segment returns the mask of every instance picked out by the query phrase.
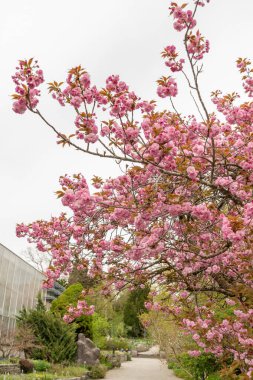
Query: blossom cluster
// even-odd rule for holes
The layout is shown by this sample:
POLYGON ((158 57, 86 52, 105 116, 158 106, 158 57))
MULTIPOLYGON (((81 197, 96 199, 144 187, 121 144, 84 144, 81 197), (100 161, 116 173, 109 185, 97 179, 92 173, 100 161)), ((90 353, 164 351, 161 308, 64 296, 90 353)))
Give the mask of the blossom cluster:
POLYGON ((252 73, 253 71, 251 67, 251 61, 247 59, 245 59, 239 58, 237 61, 237 66, 243 75, 242 80, 243 78, 243 85, 245 92, 249 97, 253 97, 253 82, 252 73))
POLYGON ((158 81, 159 87, 158 85, 157 92, 158 96, 162 98, 169 97, 175 97, 178 93, 177 83, 176 82, 174 78, 170 77, 166 78, 167 77, 163 77, 158 81))
POLYGON ((19 60, 19 66, 16 67, 16 73, 11 77, 16 85, 15 89, 16 93, 12 96, 14 100, 13 107, 13 111, 17 113, 22 114, 28 109, 34 109, 37 105, 39 101, 40 91, 38 88, 44 81, 43 72, 39 67, 38 63, 32 59, 28 60, 19 60))
POLYGON ((83 315, 91 315, 93 314, 95 309, 94 305, 89 306, 85 300, 79 300, 77 304, 77 306, 72 306, 68 307, 67 313, 63 318, 66 323, 70 323, 77 318, 83 315))
POLYGON ((165 65, 169 67, 172 72, 182 71, 185 60, 181 58, 178 60, 177 61, 178 53, 176 52, 176 48, 174 45, 170 45, 166 47, 165 47, 163 52, 162 53, 162 57, 168 60, 165 61, 165 65))
POLYGON ((199 60, 203 59, 204 54, 209 52, 210 48, 210 45, 209 40, 205 40, 204 38, 198 30, 196 34, 190 33, 187 37, 187 50, 194 60, 199 60))
POLYGON ((180 32, 181 31, 188 28, 191 29, 195 27, 196 25, 196 20, 194 19, 193 12, 190 10, 185 11, 184 9, 186 5, 186 4, 181 5, 183 6, 178 6, 177 3, 172 2, 170 8, 169 8, 174 19, 175 20, 173 25, 174 29, 180 32))

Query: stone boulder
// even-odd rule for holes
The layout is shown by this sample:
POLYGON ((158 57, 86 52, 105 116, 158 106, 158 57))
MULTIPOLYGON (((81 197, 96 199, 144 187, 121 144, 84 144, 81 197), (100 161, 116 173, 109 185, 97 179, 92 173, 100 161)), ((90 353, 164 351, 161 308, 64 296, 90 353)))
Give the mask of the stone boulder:
POLYGON ((94 365, 98 363, 99 363, 99 361, 100 351, 90 339, 86 338, 84 334, 80 333, 79 335, 78 333, 77 352, 77 363, 81 364, 94 365))

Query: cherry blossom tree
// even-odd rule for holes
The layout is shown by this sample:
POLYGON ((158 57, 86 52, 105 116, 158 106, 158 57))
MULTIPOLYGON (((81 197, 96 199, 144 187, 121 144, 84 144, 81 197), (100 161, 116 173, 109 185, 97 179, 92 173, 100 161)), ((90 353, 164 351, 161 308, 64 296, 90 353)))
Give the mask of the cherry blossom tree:
MULTIPOLYGON (((215 111, 208 109, 200 90, 199 80, 203 67, 203 59, 209 51, 209 42, 197 28, 196 16, 207 1, 192 1, 190 5, 171 2, 169 9, 174 28, 183 35, 184 52, 180 53, 174 45, 165 46, 162 56, 168 69, 168 76, 158 79, 157 95, 170 101, 167 111, 159 111, 156 102, 140 99, 117 74, 107 78, 105 88, 99 89, 91 83, 90 75, 80 66, 71 69, 65 82, 50 82, 49 93, 63 107, 71 107, 74 114, 73 133, 67 136, 48 121, 38 108, 40 92, 39 87, 45 80, 36 60, 20 60, 13 79, 16 85, 13 108, 16 113, 32 112, 56 133, 58 144, 72 147, 86 154, 114 160, 116 164, 126 163, 124 173, 116 178, 105 180, 94 175, 91 190, 82 174, 61 177, 58 195, 67 211, 49 220, 17 225, 17 235, 35 243, 41 252, 50 252, 53 264, 48 268, 46 285, 50 287, 61 274, 71 273, 73 267, 88 270, 90 277, 101 278, 105 283, 103 291, 105 295, 113 289, 134 288, 149 283, 154 285, 146 307, 151 310, 160 310, 173 316, 187 333, 191 334, 198 348, 190 353, 196 356, 203 352, 210 352, 225 360, 233 358, 246 378, 253 372, 253 291, 252 252, 253 204, 252 194, 253 174, 253 104, 250 100, 240 104, 237 92, 223 95, 221 91, 214 91, 211 96, 215 111), (198 110, 195 116, 184 116, 175 106, 174 99, 178 93, 176 74, 184 76, 198 110), (166 293, 166 301, 154 302, 151 297, 161 291, 166 293), (217 313, 217 304, 230 312, 217 313)), ((253 95, 253 80, 250 60, 239 58, 237 63, 245 93, 250 99, 253 95)), ((83 300, 64 318, 69 321, 83 313, 92 313, 93 308, 83 300)))

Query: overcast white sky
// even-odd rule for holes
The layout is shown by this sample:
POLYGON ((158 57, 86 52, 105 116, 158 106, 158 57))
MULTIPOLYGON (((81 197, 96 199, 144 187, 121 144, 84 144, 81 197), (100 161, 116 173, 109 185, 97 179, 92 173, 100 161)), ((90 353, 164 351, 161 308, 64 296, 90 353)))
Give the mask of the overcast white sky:
MULTIPOLYGON (((15 225, 19 222, 28 222, 38 219, 45 219, 57 214, 63 209, 60 202, 56 200, 54 192, 59 188, 58 181, 60 175, 81 172, 90 178, 95 174, 105 177, 116 175, 117 169, 112 162, 89 157, 68 148, 62 149, 55 142, 55 137, 50 130, 31 114, 27 113, 22 116, 12 113, 10 95, 14 90, 11 78, 18 59, 36 57, 45 73, 46 82, 64 79, 69 68, 80 64, 90 72, 93 81, 98 87, 104 85, 105 78, 111 74, 119 74, 137 94, 148 100, 156 97, 156 80, 162 75, 169 75, 160 57, 160 53, 165 46, 179 40, 182 35, 173 31, 168 16, 169 1, 160 0, 24 0, 9 0, 1 3, 0 46, 1 51, 0 90, 0 118, 1 122, 0 161, 1 191, 0 200, 0 242, 18 254, 28 246, 24 239, 18 239, 15 234, 15 225)), ((253 12, 253 0, 221 0, 212 0, 208 6, 200 10, 198 18, 201 31, 211 42, 211 52, 205 60, 205 71, 202 77, 201 87, 206 98, 212 90, 219 88, 225 91, 241 90, 240 77, 235 67, 235 61, 238 56, 253 58, 252 38, 253 32, 252 16, 253 12)), ((71 131, 73 114, 62 108, 48 96, 45 84, 43 96, 39 109, 58 127, 62 127, 71 131)), ((194 106, 189 97, 186 85, 182 84, 180 88, 180 96, 177 101, 178 109, 187 113, 195 113, 194 106)))

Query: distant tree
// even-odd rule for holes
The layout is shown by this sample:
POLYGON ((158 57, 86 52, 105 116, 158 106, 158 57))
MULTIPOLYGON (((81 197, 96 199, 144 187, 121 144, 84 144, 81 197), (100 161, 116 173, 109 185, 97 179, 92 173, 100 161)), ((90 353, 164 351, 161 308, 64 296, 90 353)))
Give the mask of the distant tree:
POLYGON ((44 273, 45 271, 49 266, 51 262, 51 257, 50 253, 46 252, 42 252, 36 249, 29 247, 27 249, 22 252, 21 256, 34 267, 41 272, 44 273))
POLYGON ((39 343, 37 338, 36 337, 32 328, 29 324, 24 322, 17 327, 17 329, 15 337, 15 345, 16 351, 23 352, 24 352, 25 357, 26 359, 30 357, 35 349, 42 349, 45 347, 40 343, 39 343))
POLYGON ((79 283, 84 287, 82 288, 88 289, 95 286, 95 280, 88 276, 88 270, 86 269, 81 270, 77 268, 79 266, 77 265, 73 265, 73 268, 70 274, 68 279, 68 283, 69 285, 73 285, 77 283, 79 283))
POLYGON ((149 286, 144 288, 138 288, 130 293, 124 307, 124 322, 128 331, 128 335, 134 337, 138 337, 143 336, 144 328, 139 318, 140 315, 146 311, 145 305, 144 304, 147 298, 149 291, 149 286))
POLYGON ((2 320, 0 323, 0 356, 4 358, 8 358, 15 350, 15 335, 14 331, 9 331, 6 325, 5 325, 2 320))

